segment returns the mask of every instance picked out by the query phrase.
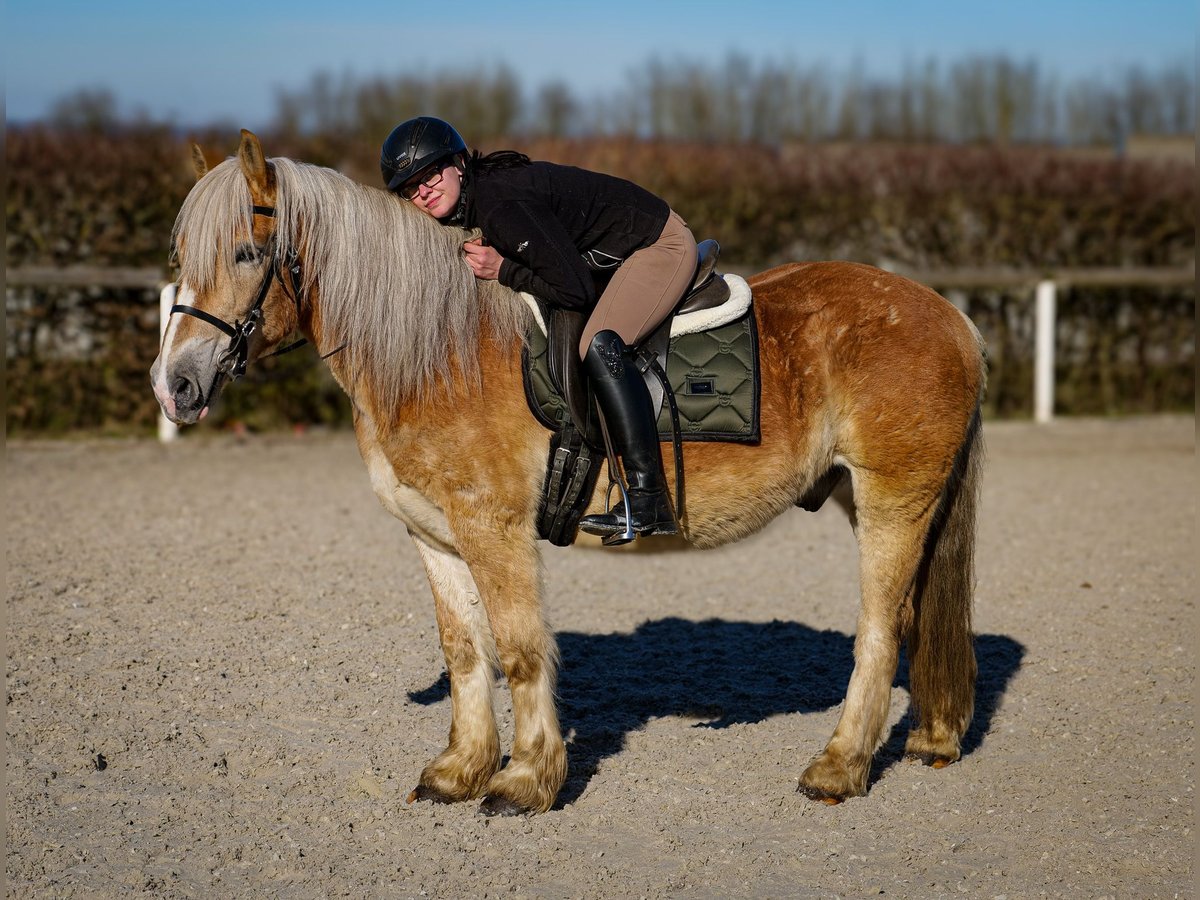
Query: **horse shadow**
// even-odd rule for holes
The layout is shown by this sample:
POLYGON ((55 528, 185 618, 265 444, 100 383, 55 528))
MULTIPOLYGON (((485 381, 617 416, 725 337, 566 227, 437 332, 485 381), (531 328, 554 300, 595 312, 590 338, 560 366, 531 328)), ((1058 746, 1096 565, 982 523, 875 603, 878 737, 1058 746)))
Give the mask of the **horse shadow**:
MULTIPOLYGON (((570 773, 555 806, 569 805, 581 795, 602 761, 624 749, 627 735, 644 727, 652 719, 673 716, 696 720, 694 727, 722 729, 731 725, 759 723, 777 714, 819 712, 842 703, 853 666, 853 637, 834 631, 820 631, 796 622, 775 621, 758 623, 710 619, 698 622, 672 617, 642 623, 632 634, 559 633, 557 637, 562 659, 558 690, 563 731, 573 731, 570 773)), ((983 743, 998 704, 1025 654, 1025 646, 1008 636, 984 634, 974 638, 978 667, 975 716, 962 744, 963 756, 976 751, 983 743)), ((911 721, 911 708, 894 726, 872 765, 871 784, 900 760, 911 721)), ((448 678, 444 673, 432 686, 408 694, 412 701, 427 706, 449 697, 448 678)), ((894 684, 908 688, 908 666, 903 651, 894 684)))

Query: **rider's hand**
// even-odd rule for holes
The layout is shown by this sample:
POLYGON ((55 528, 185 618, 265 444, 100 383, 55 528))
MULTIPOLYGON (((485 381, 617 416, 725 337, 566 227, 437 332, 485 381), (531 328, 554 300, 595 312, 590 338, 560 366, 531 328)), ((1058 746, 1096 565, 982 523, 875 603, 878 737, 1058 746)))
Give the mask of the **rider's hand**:
POLYGON ((497 279, 503 258, 494 248, 484 245, 480 239, 475 239, 464 243, 464 249, 465 259, 477 278, 489 280, 497 279))

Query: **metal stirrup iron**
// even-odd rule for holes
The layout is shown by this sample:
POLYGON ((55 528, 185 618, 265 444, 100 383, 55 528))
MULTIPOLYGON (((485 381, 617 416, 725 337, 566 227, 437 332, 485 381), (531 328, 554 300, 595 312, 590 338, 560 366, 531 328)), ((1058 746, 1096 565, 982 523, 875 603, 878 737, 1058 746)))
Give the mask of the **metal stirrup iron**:
POLYGON ((618 462, 606 421, 598 400, 594 398, 608 461, 609 482, 606 490, 605 513, 611 512, 611 494, 614 486, 618 489, 624 510, 624 532, 605 535, 600 539, 603 546, 617 546, 631 542, 637 537, 632 525, 633 517, 632 510, 622 469, 618 468, 618 462))

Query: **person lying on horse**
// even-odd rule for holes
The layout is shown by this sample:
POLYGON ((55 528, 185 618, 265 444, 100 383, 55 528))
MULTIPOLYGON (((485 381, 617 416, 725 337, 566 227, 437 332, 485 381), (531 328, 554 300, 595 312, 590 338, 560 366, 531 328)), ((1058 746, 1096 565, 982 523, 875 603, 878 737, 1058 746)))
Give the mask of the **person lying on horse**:
MULTIPOLYGON (((641 536, 677 533, 663 473, 656 423, 649 393, 628 352, 656 329, 678 304, 693 279, 697 257, 696 241, 682 218, 661 198, 626 180, 582 169, 538 161, 516 152, 471 153, 455 128, 440 119, 422 116, 399 124, 382 144, 381 169, 386 188, 443 224, 482 231, 482 238, 465 243, 465 259, 475 275, 536 296, 551 305, 590 313, 579 346, 580 356, 625 471, 633 531, 641 536), (593 273, 612 274, 607 286, 598 291, 593 273)), ((609 535, 626 531, 625 507, 618 503, 611 512, 583 517, 579 528, 594 534, 609 535)))

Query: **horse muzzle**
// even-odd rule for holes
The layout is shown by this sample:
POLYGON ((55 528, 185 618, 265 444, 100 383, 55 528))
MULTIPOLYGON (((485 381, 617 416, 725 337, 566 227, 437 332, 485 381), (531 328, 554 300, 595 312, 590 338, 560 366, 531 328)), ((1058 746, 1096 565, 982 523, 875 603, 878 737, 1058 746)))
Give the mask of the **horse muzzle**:
POLYGON ((220 391, 226 375, 210 361, 201 361, 190 355, 174 362, 165 359, 160 355, 152 366, 150 372, 151 383, 154 394, 165 416, 177 425, 194 424, 205 417, 220 391))

